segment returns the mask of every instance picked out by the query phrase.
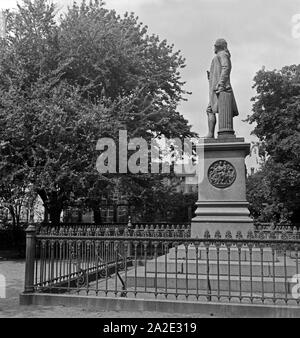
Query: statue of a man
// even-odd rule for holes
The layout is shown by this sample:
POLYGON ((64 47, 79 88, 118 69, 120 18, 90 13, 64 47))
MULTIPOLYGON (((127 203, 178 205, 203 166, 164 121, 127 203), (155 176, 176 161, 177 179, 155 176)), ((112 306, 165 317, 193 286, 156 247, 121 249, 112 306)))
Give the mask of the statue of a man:
POLYGON ((210 71, 207 73, 209 81, 209 104, 207 109, 209 133, 208 132, 207 138, 214 138, 215 127, 216 123, 216 113, 219 113, 219 137, 222 135, 234 135, 233 124, 233 117, 239 114, 230 81, 231 65, 231 56, 229 51, 227 48, 227 42, 223 39, 218 39, 215 43, 214 48, 215 54, 216 54, 212 61, 210 71))

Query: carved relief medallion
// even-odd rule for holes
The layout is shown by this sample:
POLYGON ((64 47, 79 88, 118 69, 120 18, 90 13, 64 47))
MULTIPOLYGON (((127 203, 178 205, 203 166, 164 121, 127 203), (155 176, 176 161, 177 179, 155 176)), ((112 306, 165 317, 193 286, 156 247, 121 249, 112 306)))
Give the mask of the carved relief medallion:
POLYGON ((210 183, 214 186, 218 188, 226 188, 231 186, 234 182, 236 178, 236 171, 233 165, 229 162, 225 160, 219 160, 213 163, 212 163, 208 170, 208 179, 210 183))

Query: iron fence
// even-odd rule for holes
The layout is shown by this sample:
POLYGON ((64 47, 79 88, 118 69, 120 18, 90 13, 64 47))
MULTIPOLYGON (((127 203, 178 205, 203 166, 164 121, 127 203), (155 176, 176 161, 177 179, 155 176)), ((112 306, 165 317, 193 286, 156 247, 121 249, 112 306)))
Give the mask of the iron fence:
POLYGON ((162 229, 158 226, 149 227, 145 225, 130 229, 126 228, 121 233, 118 228, 104 230, 100 229, 64 228, 41 229, 36 233, 33 227, 28 229, 25 292, 42 292, 80 294, 88 295, 163 299, 192 300, 207 300, 205 301, 287 304, 293 303, 299 305, 300 298, 292 292, 296 282, 295 276, 299 275, 299 258, 300 234, 298 230, 280 232, 280 236, 272 230, 266 235, 265 231, 249 231, 245 238, 239 231, 235 236, 229 231, 223 238, 218 230, 213 236, 207 231, 204 238, 190 238, 189 229, 177 229, 176 226, 162 229))
MULTIPOLYGON (((81 232, 91 231, 93 235, 94 233, 102 234, 109 229, 110 233, 114 233, 115 229, 118 228, 119 232, 123 233, 125 229, 128 229, 130 234, 132 234, 136 231, 140 231, 149 230, 151 234, 156 230, 163 233, 166 236, 170 236, 175 230, 179 232, 181 237, 186 230, 190 235, 191 223, 146 222, 132 223, 130 217, 128 223, 103 223, 99 224, 95 223, 60 223, 54 226, 50 223, 44 223, 39 225, 40 231, 48 232, 55 228, 57 232, 62 228, 67 234, 71 229, 76 232, 79 228, 81 232)), ((282 233, 284 232, 289 236, 299 229, 299 225, 267 223, 262 223, 256 222, 254 225, 254 235, 257 236, 262 232, 264 233, 265 237, 274 236, 279 239, 282 233)))
POLYGON ((299 228, 299 226, 289 224, 285 224, 265 223, 255 223, 254 226, 254 232, 256 236, 263 232, 265 237, 267 238, 271 236, 276 238, 280 240, 282 233, 285 233, 288 237, 292 237, 293 235, 294 234, 298 232, 299 228))
POLYGON ((129 234, 140 231, 150 231, 151 234, 155 230, 165 234, 163 236, 168 236, 176 231, 182 235, 186 231, 190 234, 191 224, 189 223, 171 223, 163 222, 157 223, 151 222, 131 223, 130 218, 128 223, 103 223, 99 224, 95 223, 61 223, 54 226, 49 223, 39 225, 38 228, 39 232, 48 233, 54 229, 56 232, 63 231, 66 233, 70 233, 70 230, 77 232, 78 230, 82 233, 86 233, 88 231, 93 234, 103 234, 109 230, 113 234, 117 228, 120 233, 123 233, 126 228, 129 232, 129 234))

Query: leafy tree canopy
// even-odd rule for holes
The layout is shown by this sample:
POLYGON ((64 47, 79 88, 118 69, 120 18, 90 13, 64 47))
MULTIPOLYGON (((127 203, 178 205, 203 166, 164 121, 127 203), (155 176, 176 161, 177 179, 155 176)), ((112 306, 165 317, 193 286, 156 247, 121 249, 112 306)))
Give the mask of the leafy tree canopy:
POLYGON ((180 71, 186 64, 179 51, 175 53, 166 40, 160 40, 156 35, 147 35, 147 26, 143 26, 133 14, 117 15, 115 11, 105 9, 102 1, 92 1, 87 5, 84 0, 79 7, 76 3, 57 20, 55 5, 45 0, 24 0, 15 12, 7 11, 7 38, 0 41, 0 165, 1 181, 13 184, 23 180, 28 181, 41 196, 53 222, 57 222, 61 209, 76 196, 81 195, 88 196, 87 191, 91 191, 94 196, 112 178, 99 175, 95 168, 97 154, 95 150, 97 140, 101 137, 117 137, 119 129, 127 129, 129 137, 143 137, 147 139, 161 135, 168 137, 184 137, 193 135, 187 122, 176 109, 177 105, 186 96, 180 76, 180 71))
POLYGON ((269 209, 273 210, 273 214, 269 212, 268 220, 291 220, 295 221, 299 215, 300 193, 300 65, 285 66, 280 70, 269 71, 261 70, 256 74, 254 87, 256 90, 257 94, 253 99, 253 114, 248 117, 248 122, 256 124, 253 133, 262 141, 268 156, 263 173, 266 189, 265 193, 268 197, 269 209))

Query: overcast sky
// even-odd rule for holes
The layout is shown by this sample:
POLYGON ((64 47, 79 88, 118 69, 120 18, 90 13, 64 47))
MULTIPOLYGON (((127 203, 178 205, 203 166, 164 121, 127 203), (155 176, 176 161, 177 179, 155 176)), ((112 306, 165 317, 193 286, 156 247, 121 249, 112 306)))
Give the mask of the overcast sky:
MULTIPOLYGON (((253 127, 242 121, 251 111, 251 105, 250 98, 256 93, 251 89, 255 73, 264 66, 268 69, 279 69, 286 65, 300 64, 300 32, 293 23, 300 11, 300 0, 178 0, 106 0, 106 7, 116 9, 121 15, 126 11, 135 12, 142 22, 148 25, 150 32, 158 34, 162 40, 166 38, 169 43, 174 43, 176 48, 181 50, 183 55, 186 59, 187 66, 183 73, 183 79, 187 82, 186 89, 193 92, 187 101, 180 106, 179 110, 189 121, 193 128, 201 137, 207 133, 205 110, 208 102, 208 84, 206 74, 213 56, 213 44, 217 38, 222 37, 226 39, 232 56, 233 67, 231 76, 237 102, 241 115, 234 119, 234 124, 237 136, 243 136, 249 141, 254 139, 250 134, 253 127)), ((10 8, 15 6, 16 0, 0 0, 0 8, 10 8)), ((63 10, 74 1, 72 0, 56 0, 57 6, 63 10)))

